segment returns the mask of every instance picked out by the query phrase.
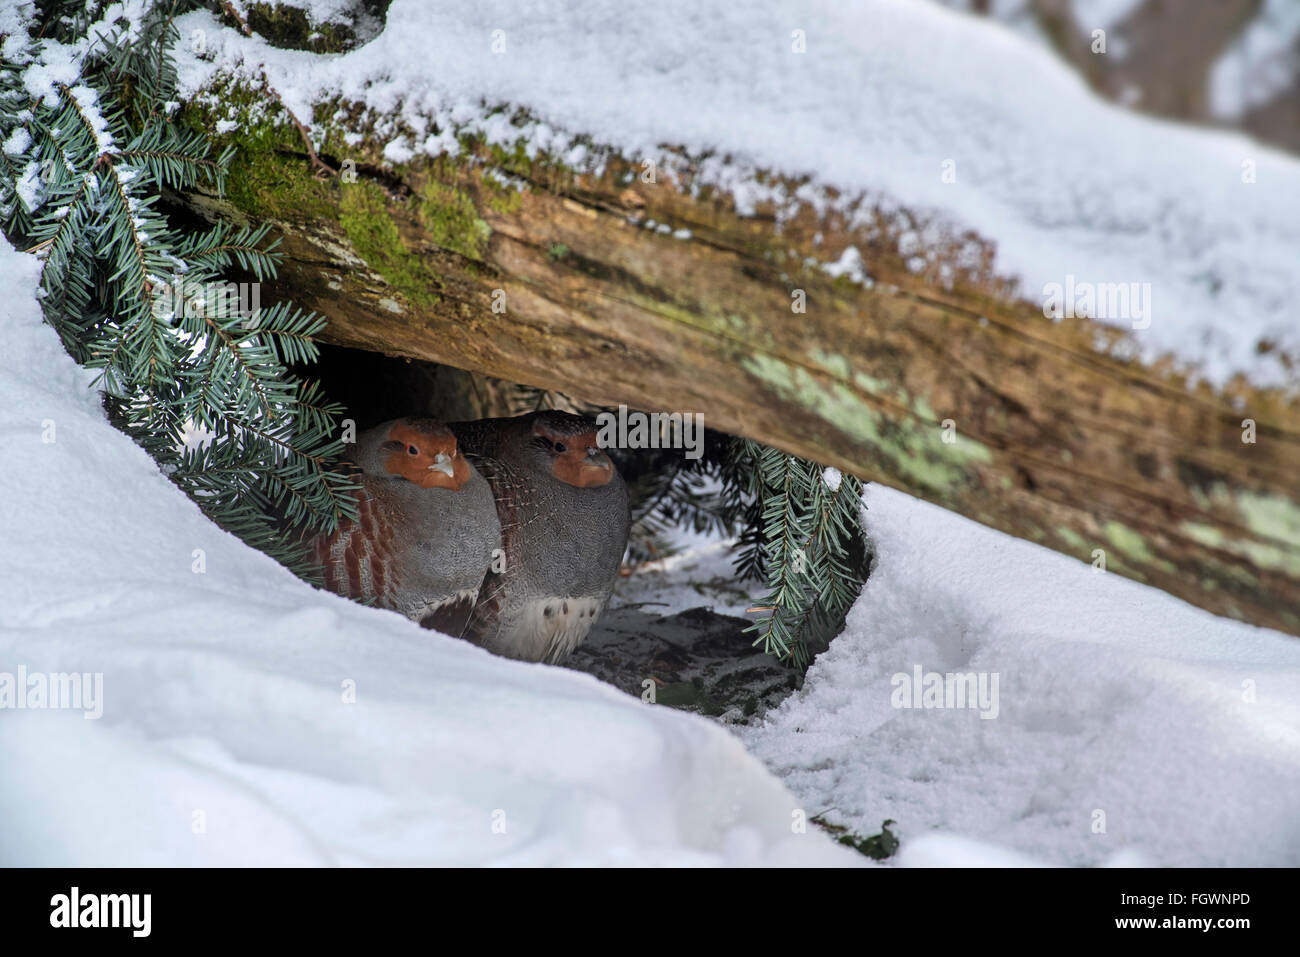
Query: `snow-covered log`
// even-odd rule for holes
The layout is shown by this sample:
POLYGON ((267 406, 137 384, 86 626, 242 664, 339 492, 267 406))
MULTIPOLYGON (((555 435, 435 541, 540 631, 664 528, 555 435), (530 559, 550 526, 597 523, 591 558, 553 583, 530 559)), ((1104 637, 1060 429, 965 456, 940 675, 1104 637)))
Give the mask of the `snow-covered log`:
MULTIPOLYGON (((274 223, 286 263, 272 292, 329 316, 328 340, 352 347, 430 360, 611 405, 704 414, 708 426, 749 437, 919 496, 1004 531, 1163 589, 1217 613, 1300 634, 1300 414, 1286 377, 1190 373, 1181 344, 1234 326, 1269 332, 1277 323, 1248 297, 1281 274, 1265 255, 1258 275, 1236 276, 1234 261, 1213 263, 1224 301, 1220 326, 1211 307, 1184 308, 1200 285, 1166 236, 1139 247, 1124 223, 1066 222, 1051 235, 1053 262, 1082 264, 1037 294, 1004 282, 1004 234, 1013 266, 1024 264, 1033 233, 1005 229, 1007 186, 978 181, 981 161, 949 138, 955 161, 933 153, 933 179, 957 193, 973 165, 976 193, 993 200, 986 223, 957 200, 954 208, 971 231, 946 230, 902 200, 881 204, 866 191, 852 204, 812 175, 781 174, 790 161, 746 165, 690 141, 697 124, 682 114, 682 149, 639 150, 600 117, 566 139, 547 124, 545 96, 466 112, 464 99, 439 113, 411 54, 415 12, 394 4, 384 33, 342 57, 275 49, 235 25, 192 14, 181 34, 206 29, 205 52, 182 69, 191 94, 182 118, 223 131, 242 151, 225 197, 193 193, 181 201, 206 217, 274 223), (1119 283, 1096 282, 1109 228, 1121 257, 1151 254, 1119 283), (1120 323, 1044 315, 1054 296, 1070 311, 1119 312, 1120 323), (1126 281, 1149 276, 1169 307, 1152 320, 1150 286, 1126 281)), ((1213 157, 1224 164, 1222 190, 1243 190, 1236 138, 1168 129, 1115 112, 1036 61, 1017 63, 1016 87, 1042 72, 1025 112, 1064 109, 1073 128, 1156 150, 1189 152, 1198 171, 1213 157)), ((1211 246, 1233 254, 1227 211, 1237 202, 1251 229, 1284 229, 1282 210, 1254 212, 1258 193, 1196 204, 1211 246)), ((925 37, 937 50, 1005 42, 985 28, 935 11, 925 37)), ((1142 200, 1122 149, 1108 174, 1080 169, 1076 207, 1111 179, 1134 191, 1128 215, 1142 200)), ((1052 220, 1050 182, 1025 172, 1023 189, 1044 194, 1025 221, 1052 220)), ((1300 163, 1267 155, 1257 160, 1285 183, 1300 183, 1300 163)), ((1048 148, 1008 134, 1014 116, 987 117, 1009 149, 1048 148)), ((1288 342, 1260 333, 1256 351, 1286 366, 1288 342)), ((482 22, 483 59, 511 41, 482 22)), ((1173 196, 1192 176, 1177 164, 1164 172, 1173 196)), ((464 64, 428 53, 450 75, 464 64)), ((870 140, 855 132, 842 145, 849 152, 870 140)), ((948 112, 968 94, 946 89, 948 112)), ((893 190, 886 156, 879 186, 893 190)), ((1029 170, 1049 160, 1020 155, 1029 170)), ((988 102, 1004 95, 992 76, 988 102)), ((828 178, 844 166, 827 156, 828 178)))

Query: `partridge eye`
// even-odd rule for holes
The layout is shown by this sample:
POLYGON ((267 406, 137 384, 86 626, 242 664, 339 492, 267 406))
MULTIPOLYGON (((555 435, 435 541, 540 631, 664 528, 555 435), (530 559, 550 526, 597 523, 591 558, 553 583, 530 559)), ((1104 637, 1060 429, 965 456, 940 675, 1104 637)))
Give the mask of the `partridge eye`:
POLYGON ((567 451, 566 445, 562 442, 555 442, 554 447, 555 451, 562 453, 567 451))
POLYGON ((409 445, 407 448, 408 453, 413 456, 418 455, 420 451, 413 445, 409 445))

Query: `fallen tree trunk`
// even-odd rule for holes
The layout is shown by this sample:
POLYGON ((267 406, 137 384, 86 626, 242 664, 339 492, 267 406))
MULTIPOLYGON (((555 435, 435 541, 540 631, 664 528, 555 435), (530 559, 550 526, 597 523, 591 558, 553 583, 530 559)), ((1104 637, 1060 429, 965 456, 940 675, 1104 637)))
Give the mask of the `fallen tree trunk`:
POLYGON ((479 154, 385 171, 372 155, 349 167, 323 149, 318 160, 290 138, 271 145, 246 142, 225 198, 194 193, 184 200, 207 217, 272 223, 282 240, 283 270, 272 291, 329 317, 326 339, 343 345, 437 362, 611 406, 704 413, 706 426, 757 440, 913 494, 994 527, 1166 590, 1213 612, 1300 634, 1300 415, 1278 395, 1238 384, 1229 395, 1192 387, 1171 367, 1150 368, 1110 355, 1097 340, 1124 336, 1083 320, 1055 322, 976 275, 961 275, 948 287, 909 270, 896 250, 810 213, 777 229, 770 215, 738 216, 727 201, 637 179, 632 164, 610 164, 598 178, 480 145, 479 154), (852 242, 865 251, 874 283, 832 277, 807 257, 829 258, 852 242), (792 311, 802 292, 807 312, 792 311), (503 169, 516 187, 499 185, 503 169))

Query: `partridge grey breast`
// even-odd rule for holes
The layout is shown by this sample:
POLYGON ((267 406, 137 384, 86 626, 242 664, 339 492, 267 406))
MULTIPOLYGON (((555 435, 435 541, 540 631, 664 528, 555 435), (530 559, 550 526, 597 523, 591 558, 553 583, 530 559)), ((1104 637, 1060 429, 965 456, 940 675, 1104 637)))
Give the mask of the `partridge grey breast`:
POLYGON ((349 453, 359 472, 358 518, 344 523, 332 534, 318 536, 312 543, 311 558, 327 589, 355 600, 397 611, 427 627, 459 637, 478 596, 478 589, 500 543, 500 528, 491 487, 463 455, 452 432, 435 418, 404 418, 384 423, 360 435, 349 453))
POLYGON ((519 417, 450 424, 462 447, 491 485, 501 525, 503 560, 487 573, 463 636, 500 655, 530 661, 559 662, 581 644, 610 598, 627 542, 630 520, 626 487, 612 461, 597 445, 597 424, 590 418, 557 411, 545 411, 519 417))

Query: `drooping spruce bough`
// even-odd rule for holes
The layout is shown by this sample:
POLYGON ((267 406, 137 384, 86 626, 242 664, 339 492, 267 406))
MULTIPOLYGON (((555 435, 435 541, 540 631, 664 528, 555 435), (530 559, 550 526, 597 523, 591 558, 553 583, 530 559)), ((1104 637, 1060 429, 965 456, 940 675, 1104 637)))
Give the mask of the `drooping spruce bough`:
POLYGON ((137 23, 122 22, 90 36, 100 3, 44 3, 28 24, 28 36, 4 37, 5 62, 0 77, 0 212, 9 242, 41 256, 44 314, 76 361, 101 372, 96 381, 115 420, 214 521, 277 559, 294 566, 300 550, 283 524, 327 531, 354 512, 351 481, 329 467, 342 448, 337 421, 341 408, 326 401, 318 387, 291 374, 287 366, 316 358, 312 337, 326 321, 282 301, 247 316, 222 297, 226 270, 234 264, 260 281, 275 278, 277 259, 265 227, 176 230, 157 208, 163 189, 182 190, 202 180, 220 189, 235 154, 231 148, 215 155, 206 136, 169 123, 177 76, 169 50, 177 35, 173 21, 185 3, 153 3, 137 23), (31 66, 41 61, 75 65, 77 78, 34 95, 23 79, 31 66))
MULTIPOLYGON (((206 134, 169 122, 176 105, 175 16, 200 4, 179 0, 146 5, 138 21, 97 26, 105 3, 45 2, 29 8, 25 34, 2 37, 5 59, 0 75, 0 221, 11 244, 41 256, 45 315, 77 362, 100 371, 97 383, 113 418, 216 523, 302 573, 300 532, 328 531, 355 514, 353 482, 331 467, 342 451, 341 406, 327 400, 319 386, 289 371, 317 358, 313 338, 327 321, 281 300, 251 313, 231 308, 221 292, 233 267, 261 282, 275 278, 278 258, 266 226, 195 228, 173 224, 158 208, 164 193, 204 183, 220 190, 231 164, 241 161, 233 149, 215 153, 206 134), (75 66, 76 80, 35 91, 26 81, 30 66, 42 62, 75 66)), ((841 617, 861 588, 861 487, 850 475, 831 488, 818 465, 748 440, 728 439, 697 465, 677 466, 641 520, 651 525, 708 524, 738 535, 737 572, 766 582, 752 629, 767 651, 802 668, 809 662, 808 635, 841 617), (716 480, 712 494, 697 493, 704 477, 716 480)))

